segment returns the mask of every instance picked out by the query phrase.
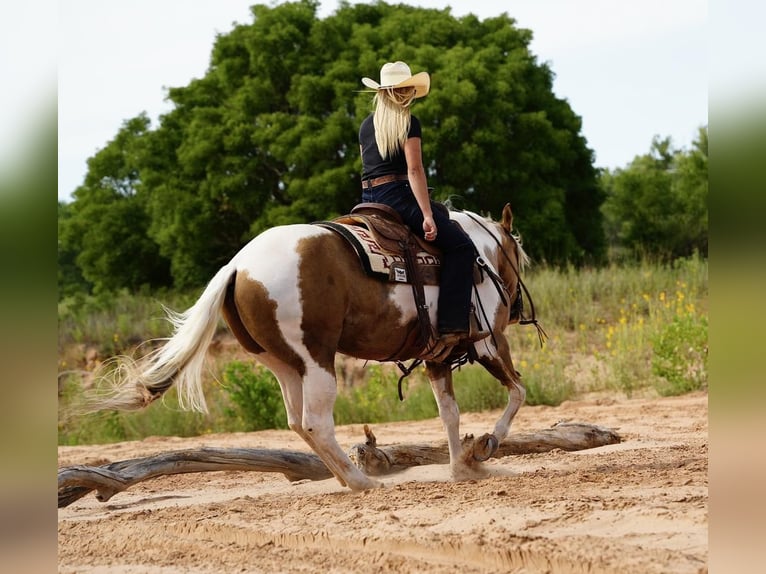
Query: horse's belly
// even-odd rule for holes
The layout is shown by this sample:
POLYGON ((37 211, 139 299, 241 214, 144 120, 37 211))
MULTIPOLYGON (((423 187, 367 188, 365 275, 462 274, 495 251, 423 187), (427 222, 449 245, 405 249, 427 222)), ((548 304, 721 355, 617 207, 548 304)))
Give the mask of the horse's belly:
MULTIPOLYGON (((413 292, 410 285, 398 285, 381 283, 376 281, 355 305, 350 306, 345 318, 338 349, 341 353, 362 359, 381 360, 392 358, 407 358, 400 355, 402 351, 412 345, 420 330, 413 292)), ((435 325, 436 316, 435 298, 439 290, 435 287, 426 287, 426 303, 429 308, 430 322, 435 325)))

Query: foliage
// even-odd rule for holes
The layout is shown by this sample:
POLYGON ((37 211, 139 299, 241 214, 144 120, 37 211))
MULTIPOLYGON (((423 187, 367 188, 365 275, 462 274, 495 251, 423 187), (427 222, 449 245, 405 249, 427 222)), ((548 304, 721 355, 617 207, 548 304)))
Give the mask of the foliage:
POLYGON ((680 257, 687 257, 696 252, 706 256, 708 247, 708 139, 707 126, 700 129, 691 151, 674 150, 669 139, 655 138, 649 154, 637 157, 627 168, 604 173, 601 177, 601 184, 607 194, 603 209, 606 232, 610 248, 615 256, 655 256, 668 261, 680 257))
MULTIPOLYGON (((430 386, 423 370, 417 370, 403 381, 403 402, 398 399, 397 382, 402 373, 386 366, 372 365, 367 368, 364 382, 340 392, 336 400, 335 413, 336 424, 369 423, 409 420, 421 420, 438 416, 438 409, 430 386)), ((453 385, 460 410, 466 412, 479 412, 506 407, 508 400, 508 393, 505 387, 479 365, 469 365, 453 372, 453 385)), ((554 405, 571 396, 570 392, 557 385, 541 386, 538 381, 524 381, 527 388, 527 404, 545 404, 554 405)))
POLYGON ((151 436, 178 436, 183 437, 204 435, 213 432, 231 432, 244 430, 240 422, 228 416, 229 406, 228 399, 218 386, 207 384, 205 392, 209 402, 210 411, 209 415, 188 411, 184 411, 179 408, 176 395, 171 393, 141 411, 133 412, 104 411, 82 415, 78 411, 83 390, 83 379, 73 374, 64 377, 59 393, 58 445, 101 444, 142 439, 151 436))
MULTIPOLYGON (((547 267, 531 268, 525 279, 534 299, 537 314, 551 339, 541 348, 534 328, 511 326, 507 332, 516 367, 527 390, 527 403, 552 405, 593 392, 617 392, 626 396, 649 393, 672 394, 707 387, 707 335, 708 263, 697 255, 668 265, 646 261, 604 268, 547 267)), ((60 444, 121 441, 158 433, 179 435, 252 429, 252 421, 285 414, 277 384, 259 368, 221 356, 221 368, 211 368, 211 381, 205 381, 210 417, 177 411, 172 393, 162 404, 152 405, 147 412, 99 415, 60 423, 60 444), (231 393, 240 385, 243 398, 238 405, 231 393), (224 387, 212 381, 215 372, 223 372, 224 387), (255 415, 247 419, 241 404, 251 405, 255 415), (246 390, 250 384, 260 390, 246 390)), ((339 391, 335 407, 335 422, 341 424, 410 420, 437 417, 436 404, 423 370, 418 368, 403 383, 405 402, 398 401, 397 382, 400 374, 392 365, 368 365, 365 380, 339 391)), ((75 343, 94 344, 108 354, 117 331, 120 352, 127 350, 120 337, 146 329, 144 336, 165 336, 167 327, 160 314, 146 323, 147 309, 157 309, 157 302, 141 297, 117 296, 112 302, 104 295, 84 297, 67 311, 59 307, 60 351, 75 343), (102 342, 84 333, 104 333, 102 342), (136 326, 133 331, 122 331, 120 326, 136 326)), ((454 372, 454 389, 462 412, 503 408, 507 401, 507 391, 478 365, 468 365, 454 372)), ((65 407, 80 391, 80 385, 66 373, 78 367, 71 358, 65 364, 60 353, 60 375, 64 382, 60 403, 65 407)), ((173 300, 172 308, 185 309, 193 296, 173 300)))
POLYGON ((461 411, 470 412, 479 412, 504 407, 508 401, 508 393, 504 386, 502 385, 484 369, 477 365, 468 365, 461 367, 453 372, 453 386, 457 402, 461 411))
MULTIPOLYGON (((424 129, 424 162, 437 199, 451 197, 457 206, 497 216, 508 200, 524 217, 519 230, 534 241, 527 244, 530 255, 550 263, 599 261, 605 250, 599 208, 604 196, 597 183, 592 154, 581 132, 581 121, 566 102, 552 94, 552 70, 530 53, 531 31, 519 28, 508 15, 480 20, 472 15, 455 18, 448 9, 424 9, 405 5, 341 3, 336 13, 324 19, 316 18, 317 1, 302 1, 252 6, 253 21, 216 37, 206 74, 185 86, 168 89, 168 100, 174 105, 153 130, 145 114, 127 120, 115 138, 89 160, 86 180, 74 193, 74 201, 60 228, 60 265, 76 263, 84 279, 97 290, 154 286, 200 286, 251 237, 274 225, 321 220, 346 212, 358 201, 360 162, 356 130, 371 108, 371 95, 361 92, 360 77, 376 75, 383 62, 400 59, 432 75, 433 93, 415 105, 424 129)), ((77 277, 68 271, 60 279, 79 285, 77 277)))
POLYGON ((541 348, 534 330, 513 328, 508 331, 517 366, 527 387, 530 380, 547 392, 559 385, 563 398, 588 392, 608 390, 618 391, 628 396, 651 389, 665 395, 671 385, 663 372, 656 372, 653 366, 657 349, 671 364, 695 374, 700 381, 706 380, 706 362, 701 360, 702 338, 699 326, 707 324, 707 262, 696 256, 669 264, 643 263, 602 269, 558 270, 547 268, 533 271, 527 281, 532 291, 538 315, 551 336, 545 346, 541 348), (677 333, 676 342, 692 346, 700 353, 692 363, 684 345, 660 349, 655 342, 662 332, 675 321, 687 321, 696 326, 677 333), (686 340, 693 332, 695 337, 686 340))
POLYGON ((77 248, 72 241, 61 241, 62 231, 70 225, 73 203, 58 202, 58 243, 57 266, 58 275, 57 280, 59 299, 65 297, 87 292, 91 290, 92 286, 83 276, 81 269, 77 264, 77 248))
POLYGON ((264 368, 240 361, 232 361, 225 366, 223 373, 223 385, 237 409, 228 410, 230 415, 238 415, 244 422, 245 430, 257 430, 277 428, 287 428, 287 418, 283 400, 279 385, 274 376, 264 368))
POLYGON ((409 420, 420 420, 438 416, 438 410, 430 387, 422 371, 415 372, 403 381, 403 394, 406 400, 400 401, 398 397, 397 383, 401 373, 391 368, 380 365, 372 365, 367 368, 364 382, 340 392, 336 400, 334 415, 336 424, 369 423, 409 420))
POLYGON ((703 388, 707 383, 707 364, 708 326, 706 317, 697 317, 694 313, 688 312, 675 316, 670 323, 663 328, 652 338, 652 371, 665 381, 656 386, 660 395, 678 395, 703 388))
MULTIPOLYGON (((83 279, 97 290, 113 290, 121 288, 136 290, 144 286, 155 287, 169 284, 169 270, 167 262, 160 256, 158 245, 147 236, 150 220, 146 210, 145 193, 141 193, 140 169, 144 139, 148 132, 149 119, 142 115, 124 123, 114 140, 88 160, 88 170, 84 184, 74 192, 75 201, 63 211, 59 209, 59 266, 70 266, 73 259, 83 279)), ((72 291, 69 284, 60 282, 59 287, 64 294, 72 291)), ((74 276, 74 282, 83 283, 79 277, 74 276)), ((60 279, 68 278, 60 274, 60 279)))
POLYGON ((59 350, 75 344, 81 344, 87 347, 95 348, 102 357, 129 352, 130 347, 146 340, 171 336, 171 325, 166 316, 161 301, 168 307, 175 310, 186 310, 194 301, 197 294, 192 292, 182 293, 157 292, 152 295, 142 292, 131 294, 126 289, 110 293, 104 292, 92 295, 88 295, 78 292, 63 298, 58 304, 58 312, 59 350))
MULTIPOLYGON (((469 365, 453 373, 456 398, 461 411, 476 412, 505 408, 509 398, 507 389, 502 385, 483 368, 477 365, 469 365)), ((526 398, 525 403, 529 405, 557 405, 572 396, 572 386, 567 381, 560 385, 557 378, 550 378, 546 375, 561 369, 555 362, 540 370, 536 370, 521 380, 526 390, 526 398)))

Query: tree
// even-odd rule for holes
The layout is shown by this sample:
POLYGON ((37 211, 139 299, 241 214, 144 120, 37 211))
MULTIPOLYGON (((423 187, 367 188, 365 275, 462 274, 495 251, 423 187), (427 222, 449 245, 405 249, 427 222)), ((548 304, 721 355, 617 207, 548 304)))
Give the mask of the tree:
POLYGON ((141 145, 150 123, 144 114, 125 122, 115 139, 88 161, 88 171, 84 183, 74 193, 75 201, 64 209, 65 215, 59 210, 59 242, 60 264, 76 254, 75 262, 85 280, 97 290, 113 290, 123 287, 136 289, 144 285, 156 287, 170 284, 167 261, 163 260, 156 245, 147 235, 149 220, 140 189, 139 165, 143 163, 141 145))
MULTIPOLYGON (((532 35, 506 15, 481 21, 473 15, 455 19, 448 8, 439 10, 385 4, 341 4, 335 14, 322 20, 316 18, 317 1, 305 0, 272 6, 252 6, 253 21, 216 38, 206 76, 167 92, 174 108, 162 117, 157 129, 134 134, 142 150, 135 165, 137 198, 145 214, 148 236, 169 263, 175 286, 201 285, 253 235, 275 225, 326 219, 349 211, 360 200, 358 127, 371 108, 371 93, 362 93, 361 76, 376 74, 385 61, 405 60, 414 68, 431 72, 433 91, 414 108, 424 127, 424 159, 436 199, 452 198, 454 205, 498 217, 505 202, 512 202, 529 254, 552 263, 598 261, 605 251, 599 206, 604 198, 578 116, 552 92, 552 72, 547 64, 538 64, 528 48, 532 35)), ((83 255, 91 279, 98 275, 96 262, 83 255)), ((91 237, 87 241, 105 248, 116 243, 91 237)), ((93 202, 95 198, 80 193, 74 202, 93 202)))
POLYGON ((58 291, 59 299, 80 292, 88 292, 92 287, 84 278, 81 271, 76 262, 77 255, 76 246, 72 245, 71 241, 62 241, 62 235, 69 224, 69 220, 72 210, 72 204, 58 201, 58 255, 57 259, 58 281, 58 291))
POLYGON ((615 256, 650 256, 666 260, 698 253, 707 256, 708 240, 708 213, 707 208, 708 178, 708 137, 707 127, 700 128, 690 151, 675 150, 670 139, 654 137, 649 154, 636 157, 627 168, 604 173, 600 182, 606 194, 603 210, 607 237, 615 256))

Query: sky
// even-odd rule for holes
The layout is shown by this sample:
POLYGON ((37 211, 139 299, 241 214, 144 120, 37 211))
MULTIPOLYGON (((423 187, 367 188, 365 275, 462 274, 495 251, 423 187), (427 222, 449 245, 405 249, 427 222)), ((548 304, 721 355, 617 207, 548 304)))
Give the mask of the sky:
MULTIPOLYGON (((530 49, 540 62, 547 62, 555 73, 554 93, 567 101, 583 123, 582 131, 599 167, 625 167, 635 156, 648 152, 653 136, 670 137, 677 148, 689 148, 700 127, 708 123, 708 2, 701 0, 561 0, 449 1, 407 0, 407 4, 436 8, 451 7, 454 17, 472 13, 483 19, 505 12, 534 33, 530 49)), ((157 117, 171 108, 165 100, 167 87, 183 86, 205 74, 216 34, 229 32, 235 23, 251 23, 249 8, 254 0, 130 0, 65 0, 58 5, 58 48, 59 197, 66 200, 86 175, 86 161, 115 136, 123 121, 146 111, 156 127, 157 117)), ((336 0, 326 0, 320 4, 319 18, 330 16, 337 8, 336 0)))

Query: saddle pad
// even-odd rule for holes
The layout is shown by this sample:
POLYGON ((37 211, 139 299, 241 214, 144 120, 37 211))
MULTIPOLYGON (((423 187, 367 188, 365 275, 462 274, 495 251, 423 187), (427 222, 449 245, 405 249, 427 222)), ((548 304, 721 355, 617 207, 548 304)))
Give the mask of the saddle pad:
MULTIPOLYGON (((365 227, 331 222, 319 222, 315 224, 336 232, 345 239, 354 249, 366 274, 379 280, 403 283, 411 283, 411 279, 408 274, 403 253, 382 248, 371 233, 365 227)), ((425 285, 439 285, 439 279, 440 259, 436 256, 421 250, 417 255, 417 263, 425 285)))

